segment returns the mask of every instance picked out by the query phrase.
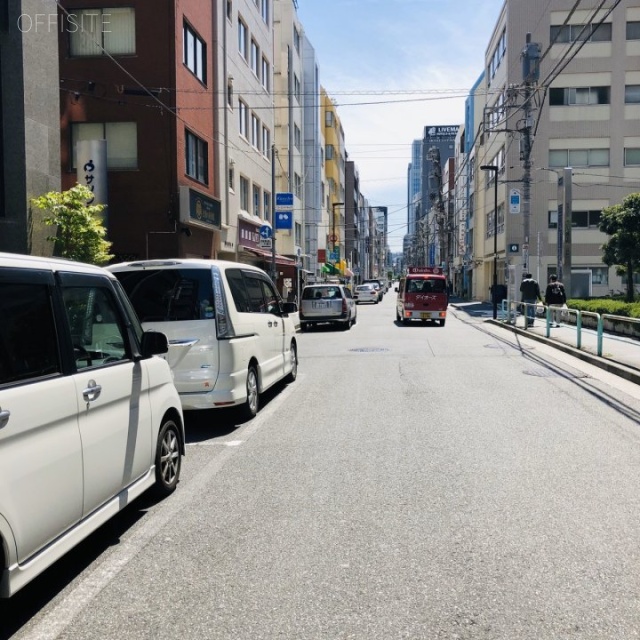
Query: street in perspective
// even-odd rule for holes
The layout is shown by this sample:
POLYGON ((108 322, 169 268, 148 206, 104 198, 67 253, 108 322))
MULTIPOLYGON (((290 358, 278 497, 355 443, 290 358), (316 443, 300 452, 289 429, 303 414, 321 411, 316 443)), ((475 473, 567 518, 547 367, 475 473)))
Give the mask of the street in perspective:
POLYGON ((432 322, 401 323, 395 319, 396 294, 390 291, 380 304, 358 304, 358 322, 348 331, 326 324, 299 335, 299 373, 296 381, 271 390, 256 418, 242 423, 231 413, 186 412, 187 453, 180 482, 173 496, 158 503, 144 496, 0 607, 3 637, 19 640, 66 638, 364 638, 635 638, 638 630, 640 577, 636 562, 640 522, 640 498, 638 494, 640 387, 554 347, 492 323, 490 305, 471 308, 452 299, 445 329, 432 322))
POLYGON ((640 640, 640 0, 485 0, 366 2, 333 0, 124 0, 1 0, 0 5, 0 640, 640 640))

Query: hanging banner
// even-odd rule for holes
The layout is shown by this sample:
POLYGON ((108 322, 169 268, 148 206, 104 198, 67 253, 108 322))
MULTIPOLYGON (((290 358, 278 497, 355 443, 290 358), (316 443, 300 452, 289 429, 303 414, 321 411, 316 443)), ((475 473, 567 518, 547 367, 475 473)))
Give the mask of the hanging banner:
MULTIPOLYGON (((108 205, 107 174, 107 140, 81 140, 76 143, 77 182, 88 187, 93 192, 93 198, 87 202, 88 205, 99 204, 108 205)), ((107 208, 102 213, 105 226, 107 222, 107 208)))

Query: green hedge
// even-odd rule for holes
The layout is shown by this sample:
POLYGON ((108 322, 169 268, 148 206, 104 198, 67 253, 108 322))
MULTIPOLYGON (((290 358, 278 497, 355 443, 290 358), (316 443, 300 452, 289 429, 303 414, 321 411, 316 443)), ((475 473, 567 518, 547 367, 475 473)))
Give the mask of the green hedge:
POLYGON ((567 306, 572 309, 593 312, 601 314, 611 314, 625 317, 640 318, 640 302, 628 303, 620 300, 608 299, 592 299, 588 300, 582 299, 571 299, 567 300, 567 306))

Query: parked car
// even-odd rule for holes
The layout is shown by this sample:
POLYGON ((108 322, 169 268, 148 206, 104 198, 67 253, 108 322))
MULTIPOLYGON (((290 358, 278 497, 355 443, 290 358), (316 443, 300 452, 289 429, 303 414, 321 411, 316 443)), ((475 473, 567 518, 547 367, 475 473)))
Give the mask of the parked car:
POLYGON ((357 305, 358 304, 364 302, 370 302, 378 305, 379 299, 379 292, 373 283, 369 283, 356 286, 354 294, 354 298, 357 305))
POLYGON ((0 253, 0 470, 0 596, 8 598, 152 486, 161 497, 173 492, 179 480, 185 444, 182 410, 167 361, 154 355, 168 352, 167 338, 158 332, 144 332, 117 278, 102 268, 68 261, 0 253))
POLYGON ((121 282, 145 328, 163 331, 169 338, 168 358, 184 410, 191 410, 237 406, 245 418, 253 418, 258 411, 260 394, 281 380, 293 381, 297 378, 298 350, 293 316, 297 311, 297 304, 282 300, 269 276, 258 267, 238 262, 197 259, 173 259, 132 262, 114 265, 109 268, 121 282))
POLYGON ((357 322, 357 308, 351 292, 346 286, 339 284, 315 284, 304 287, 302 294, 299 313, 301 330, 306 330, 314 325, 329 323, 340 326, 347 331, 350 327, 357 322))
POLYGON ((362 284, 373 284, 378 292, 378 297, 379 301, 382 301, 385 291, 382 281, 379 279, 365 279, 362 284))

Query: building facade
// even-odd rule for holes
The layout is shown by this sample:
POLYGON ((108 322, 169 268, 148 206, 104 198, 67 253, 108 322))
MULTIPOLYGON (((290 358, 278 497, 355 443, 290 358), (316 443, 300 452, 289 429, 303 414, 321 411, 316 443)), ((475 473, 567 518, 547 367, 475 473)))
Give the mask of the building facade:
POLYGON ((3 2, 0 8, 0 250, 43 255, 51 255, 54 245, 46 240, 52 230, 43 224, 42 213, 30 207, 30 199, 60 188, 60 125, 58 109, 60 90, 57 56, 58 44, 58 16, 54 5, 50 13, 45 12, 40 0, 21 0, 13 2, 3 2))

